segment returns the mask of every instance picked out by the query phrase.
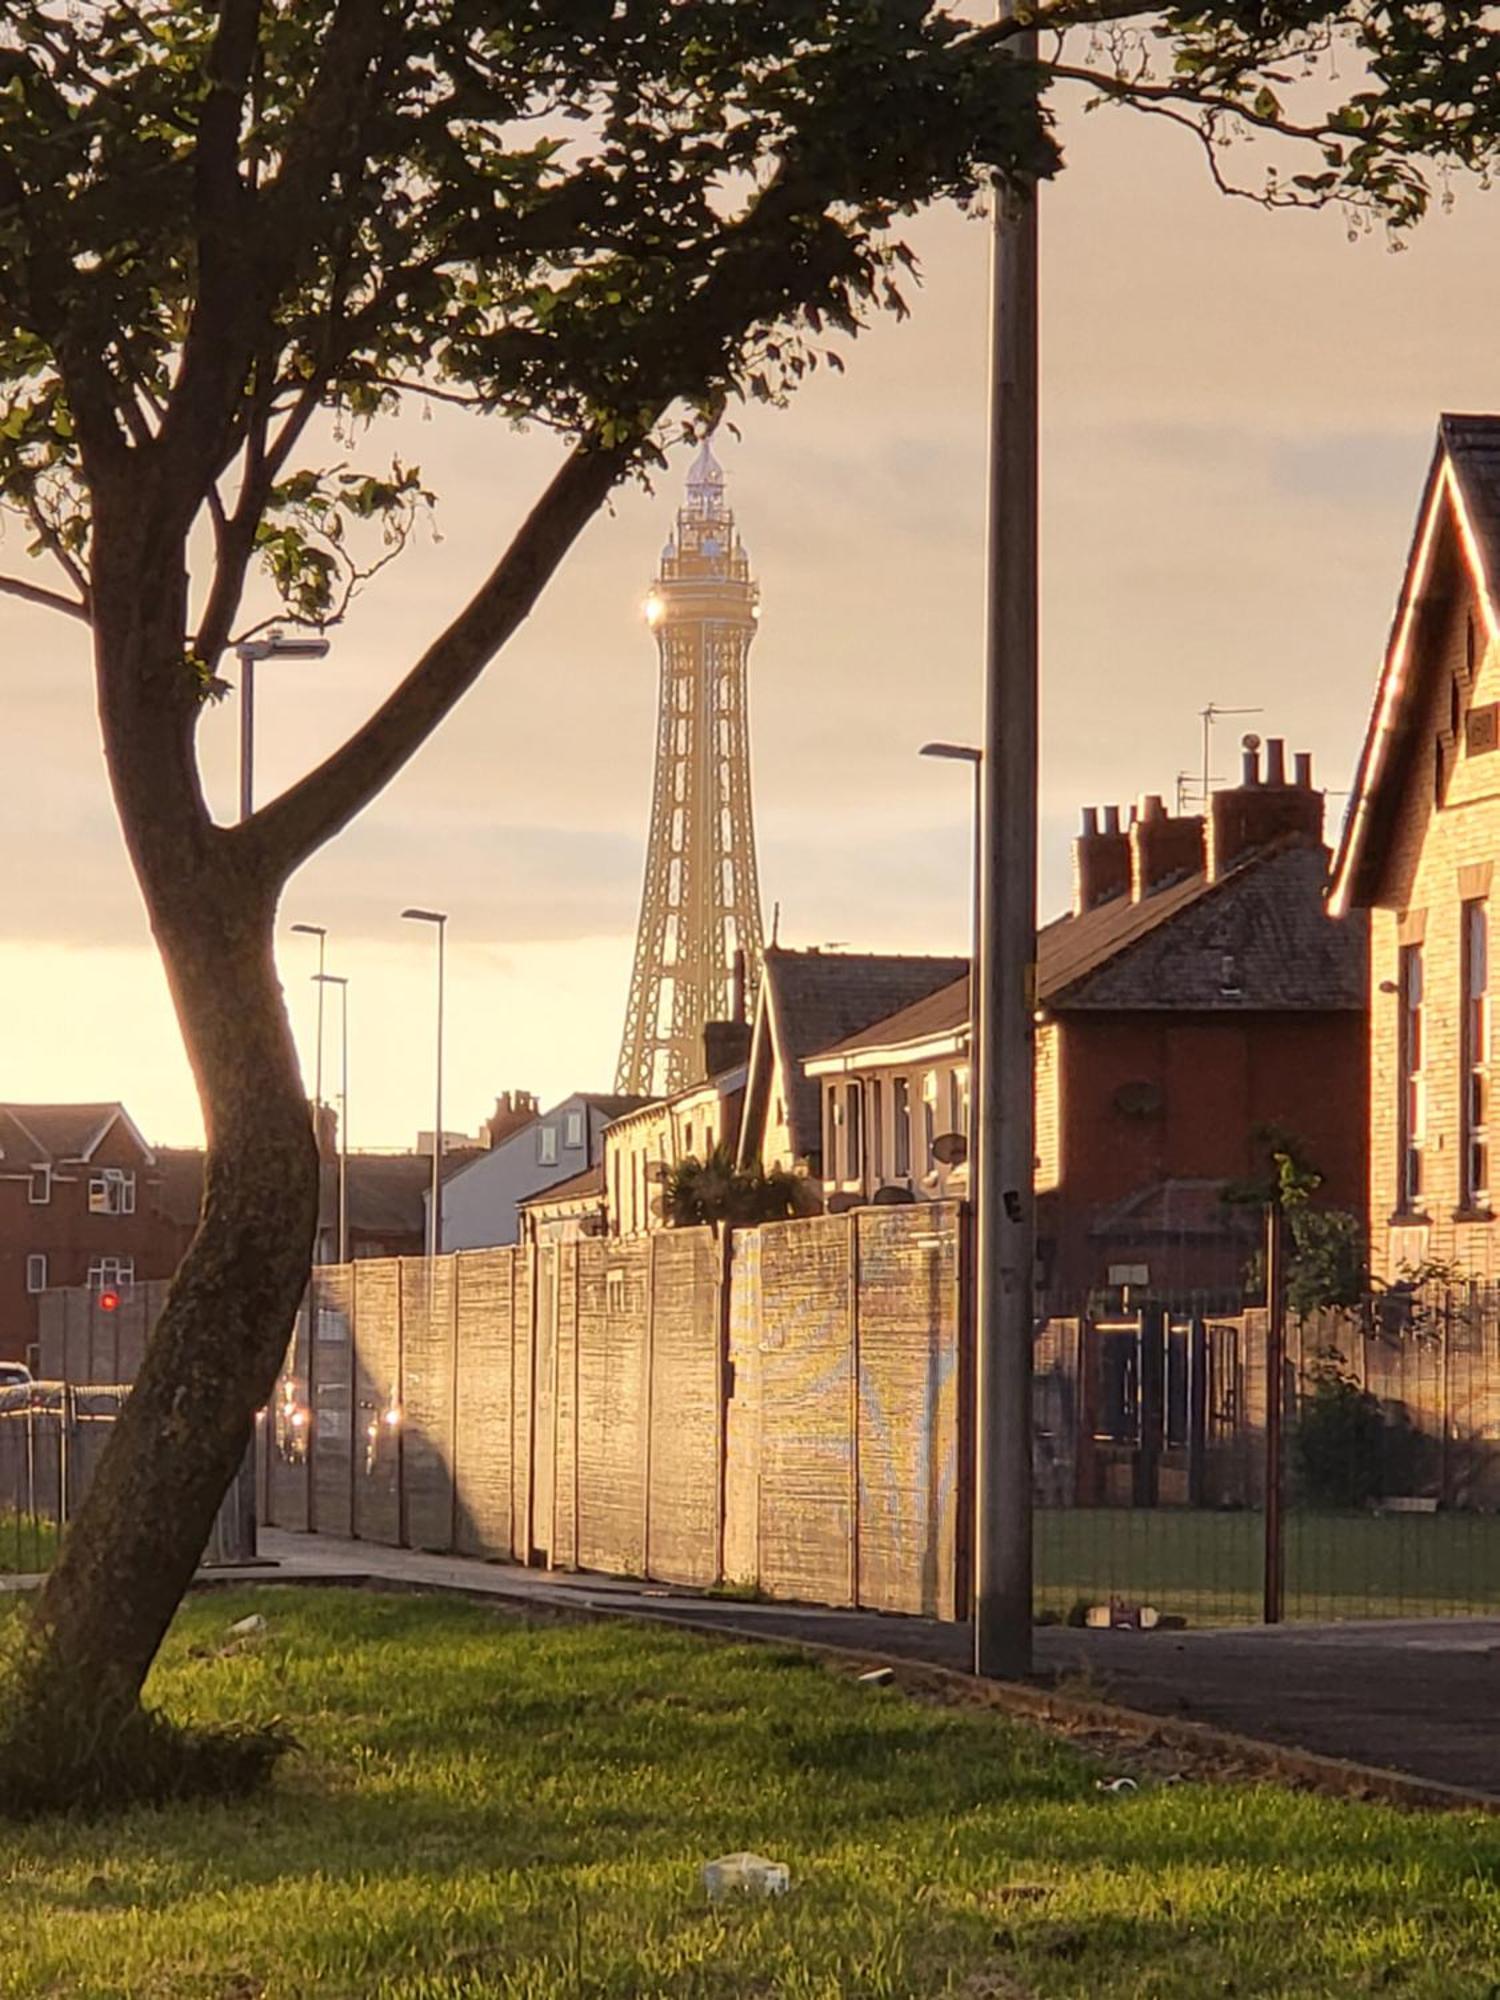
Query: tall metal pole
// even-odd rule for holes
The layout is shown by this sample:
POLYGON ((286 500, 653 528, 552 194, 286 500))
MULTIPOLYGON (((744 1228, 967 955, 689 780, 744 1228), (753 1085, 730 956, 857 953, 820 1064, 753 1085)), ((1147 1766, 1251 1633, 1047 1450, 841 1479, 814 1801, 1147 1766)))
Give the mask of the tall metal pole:
POLYGON ((338 1172, 338 1224, 339 1264, 343 1266, 348 1264, 348 1161, 349 1127, 348 1071, 349 1057, 348 1034, 348 978, 341 984, 341 1083, 340 1106, 340 1146, 338 1172))
POLYGON ((437 926, 437 1006, 435 1126, 431 1198, 430 1255, 435 1260, 441 1253, 442 1243, 441 1190, 441 1165, 443 1146, 444 984, 446 919, 437 926))
POLYGON ((241 647, 238 652, 241 678, 240 699, 239 778, 239 819, 244 822, 252 816, 253 802, 254 697, 256 653, 248 647, 241 647))
MULTIPOLYGON (((1025 1675, 1032 1663, 1031 1389, 1034 1258, 1034 1044, 1038 758, 1038 247, 1036 195, 996 186, 993 236, 987 655, 982 801, 981 947, 979 952, 976 1315, 975 1672, 992 1678, 1025 1675)), ((1013 38, 1015 59, 1034 60, 1037 38, 1033 30, 1013 38)), ((999 0, 1000 18, 1013 18, 1017 0, 999 0)))

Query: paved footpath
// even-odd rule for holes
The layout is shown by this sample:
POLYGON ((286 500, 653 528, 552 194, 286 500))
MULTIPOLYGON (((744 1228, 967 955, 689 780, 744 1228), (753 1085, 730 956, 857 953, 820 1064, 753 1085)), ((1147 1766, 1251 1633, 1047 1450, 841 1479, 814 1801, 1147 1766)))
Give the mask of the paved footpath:
MULTIPOLYGON (((1040 1628, 1035 1636, 1038 1680, 1102 1700, 1500 1796, 1500 1619, 1431 1619, 1141 1634, 1040 1628)), ((969 1665, 969 1628, 922 1619, 777 1604, 745 1603, 595 1575, 554 1572, 262 1529, 259 1547, 272 1566, 214 1574, 247 1582, 363 1580, 449 1590, 525 1605, 566 1607, 691 1622, 759 1638, 800 1640, 960 1669, 969 1665)))

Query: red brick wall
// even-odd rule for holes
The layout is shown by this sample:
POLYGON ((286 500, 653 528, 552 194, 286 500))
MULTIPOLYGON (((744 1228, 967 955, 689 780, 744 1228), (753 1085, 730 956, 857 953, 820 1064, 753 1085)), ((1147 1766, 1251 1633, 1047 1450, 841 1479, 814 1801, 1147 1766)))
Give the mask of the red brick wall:
MULTIPOLYGON (((1280 1125, 1297 1138, 1325 1178, 1319 1199, 1362 1213, 1366 1180, 1366 1040, 1363 1016, 1351 1011, 1224 1016, 1149 1014, 1068 1015, 1060 1023, 1061 1176, 1058 1196, 1047 1207, 1057 1241, 1051 1291, 1084 1290, 1104 1284, 1110 1262, 1162 1262, 1143 1247, 1138 1259, 1123 1245, 1090 1241, 1090 1222, 1133 1193, 1165 1179, 1233 1180, 1253 1173, 1264 1159, 1252 1136, 1259 1125, 1280 1125)), ((1181 1284, 1233 1283, 1237 1268, 1215 1278, 1199 1268, 1181 1284)))
POLYGON ((48 1256, 48 1287, 85 1285, 91 1260, 102 1255, 134 1259, 136 1281, 168 1277, 175 1270, 189 1233, 168 1221, 158 1210, 151 1171, 127 1130, 117 1126, 99 1146, 92 1164, 59 1168, 53 1175, 51 1202, 33 1205, 28 1201, 30 1143, 9 1123, 0 1138, 5 1157, 0 1169, 0 1359, 23 1360, 38 1334, 37 1298, 26 1290, 27 1257, 38 1251, 48 1256), (136 1170, 136 1212, 132 1215, 98 1215, 88 1213, 89 1172, 104 1165, 136 1170))

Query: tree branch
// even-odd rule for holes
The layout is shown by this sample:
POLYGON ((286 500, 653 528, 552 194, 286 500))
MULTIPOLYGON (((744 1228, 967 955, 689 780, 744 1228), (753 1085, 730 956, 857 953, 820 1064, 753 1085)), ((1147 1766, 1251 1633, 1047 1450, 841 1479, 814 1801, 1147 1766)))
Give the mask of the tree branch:
POLYGON ((0 575, 0 594, 11 596, 31 604, 65 613, 80 620, 87 625, 93 624, 88 603, 19 578, 0 575))
POLYGON ((382 705, 334 754, 259 812, 242 829, 287 874, 343 826, 393 778, 529 614, 569 547, 602 503, 638 448, 634 443, 605 448, 587 441, 574 447, 487 580, 382 705))

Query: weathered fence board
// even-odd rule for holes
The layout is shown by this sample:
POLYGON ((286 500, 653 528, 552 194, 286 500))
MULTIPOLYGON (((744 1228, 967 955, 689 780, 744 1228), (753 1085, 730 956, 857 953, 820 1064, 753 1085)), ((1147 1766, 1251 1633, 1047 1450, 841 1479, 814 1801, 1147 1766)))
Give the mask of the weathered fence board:
POLYGON ((463 1554, 503 1558, 513 1554, 512 1457, 512 1300, 517 1252, 502 1249, 460 1253, 456 1258, 456 1340, 460 1363, 456 1388, 455 1499, 455 1548, 463 1554))

